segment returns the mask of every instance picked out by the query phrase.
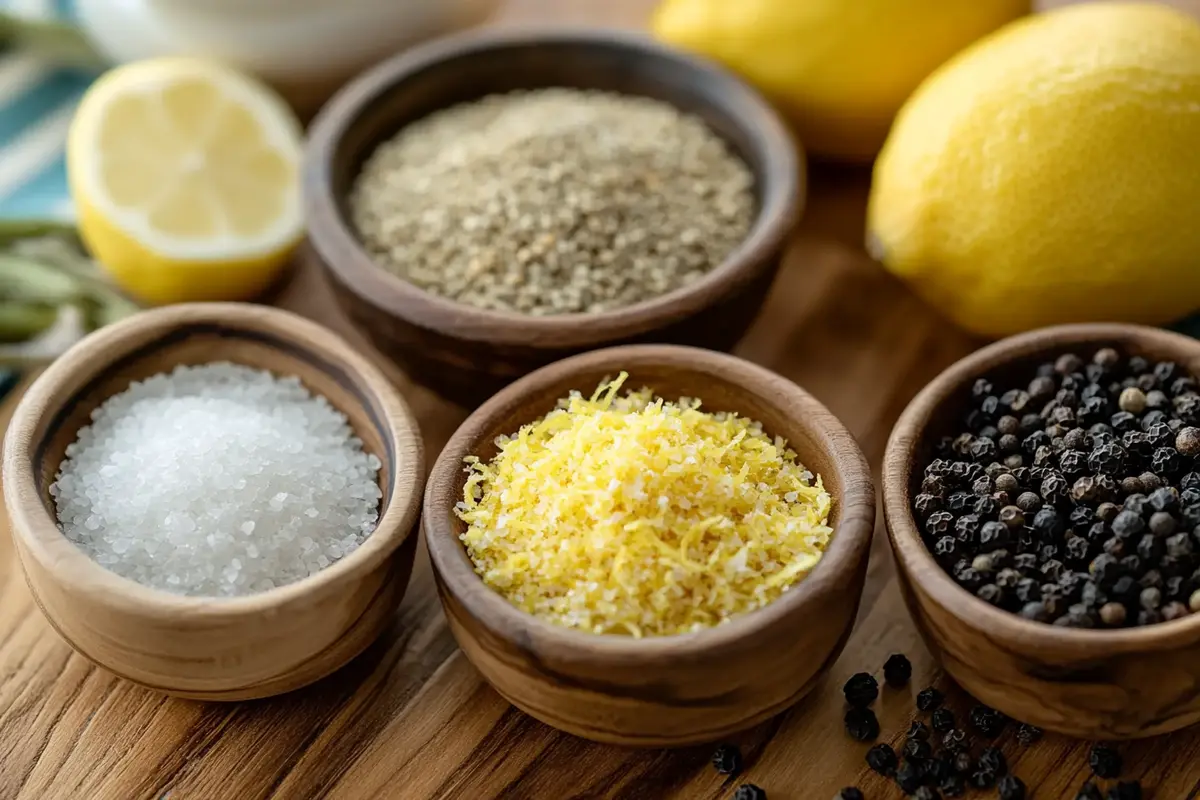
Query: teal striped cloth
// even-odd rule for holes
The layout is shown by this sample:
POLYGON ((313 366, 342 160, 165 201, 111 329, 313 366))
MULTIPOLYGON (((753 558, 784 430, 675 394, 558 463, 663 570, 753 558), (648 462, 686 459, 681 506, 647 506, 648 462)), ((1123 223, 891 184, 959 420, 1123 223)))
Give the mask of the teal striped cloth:
MULTIPOLYGON (((57 68, 29 53, 0 52, 0 217, 49 217, 70 220, 72 212, 67 190, 64 151, 66 133, 75 105, 96 74, 80 70, 57 68)), ((71 19, 74 0, 0 0, 0 11, 33 19, 71 19)))

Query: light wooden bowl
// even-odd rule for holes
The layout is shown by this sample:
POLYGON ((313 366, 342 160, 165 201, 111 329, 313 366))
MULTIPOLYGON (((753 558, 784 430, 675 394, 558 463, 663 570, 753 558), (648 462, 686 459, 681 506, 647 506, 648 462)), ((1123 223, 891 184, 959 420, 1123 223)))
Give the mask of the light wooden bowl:
POLYGON ((357 655, 382 632, 406 587, 415 555, 417 522, 424 477, 423 445, 411 412, 381 372, 331 332, 296 315, 260 306, 216 303, 172 306, 145 312, 92 334, 55 361, 29 389, 16 408, 5 438, 3 456, 4 499, 20 561, 33 596, 53 627, 82 655, 120 677, 171 695, 210 700, 235 700, 264 697, 296 689, 329 674, 357 655), (356 551, 318 574, 263 593, 234 598, 184 597, 145 587, 101 567, 60 533, 49 491, 66 448, 97 405, 135 381, 183 364, 193 365, 223 360, 300 377, 306 386, 348 415, 365 448, 384 462, 379 478, 383 495, 377 529, 356 551))
POLYGON ((393 359, 412 377, 462 405, 474 407, 506 384, 539 367, 580 351, 635 341, 670 342, 724 350, 732 348, 754 320, 781 263, 788 237, 804 202, 803 158, 779 117, 750 87, 719 67, 665 47, 639 35, 600 30, 486 31, 450 38, 406 52, 364 74, 332 99, 312 126, 305 158, 304 184, 309 240, 307 252, 327 273, 343 310, 381 352, 393 359), (746 240, 722 265, 691 285, 635 305, 602 313, 539 317, 480 309, 430 294, 380 268, 361 246, 345 212, 346 197, 364 159, 383 141, 407 124, 434 111, 494 93, 550 86, 598 89, 652 97, 700 115, 749 164, 755 176, 759 214, 746 240))
POLYGON ((497 691, 521 709, 549 725, 591 740, 637 746, 674 746, 713 741, 778 714, 802 698, 837 658, 851 631, 863 587, 875 517, 874 492, 869 469, 855 440, 837 419, 808 393, 780 376, 732 356, 686 347, 643 345, 606 349, 574 357, 538 370, 498 394, 465 420, 436 461, 425 496, 423 525, 441 599, 451 629, 466 655, 497 691), (496 454, 494 439, 544 415, 573 388, 586 392, 621 370, 629 371, 628 386, 647 386, 667 398, 699 397, 707 410, 731 410, 760 421, 768 432, 785 437, 807 467, 820 475, 835 501, 830 521, 836 532, 827 552, 812 573, 774 603, 721 626, 694 634, 640 639, 590 634, 553 625, 516 609, 481 581, 458 538, 465 528, 452 512, 464 486, 463 459, 470 454, 487 460, 496 454))
POLYGON ((1065 629, 1031 621, 995 608, 958 586, 927 551, 911 512, 911 502, 938 437, 957 432, 969 402, 971 383, 978 377, 1027 382, 1038 365, 1072 350, 1086 356, 1106 345, 1155 360, 1171 360, 1200 375, 1200 341, 1157 329, 1121 324, 1089 324, 1048 328, 998 341, 955 363, 924 388, 903 412, 891 435, 884 460, 882 483, 887 526, 908 608, 925 640, 951 677, 979 700, 1019 720, 1080 738, 1129 739, 1170 732, 1200 721, 1200 614, 1145 627, 1117 630, 1065 629))

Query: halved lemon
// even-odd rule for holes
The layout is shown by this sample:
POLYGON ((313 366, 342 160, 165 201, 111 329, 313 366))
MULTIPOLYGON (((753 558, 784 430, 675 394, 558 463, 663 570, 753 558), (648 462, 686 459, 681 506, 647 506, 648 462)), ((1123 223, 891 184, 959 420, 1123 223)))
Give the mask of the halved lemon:
POLYGON ((299 178, 303 131, 293 112, 271 88, 222 64, 196 59, 170 58, 134 62, 109 71, 85 93, 72 123, 67 146, 68 176, 82 237, 96 258, 125 290, 149 303, 249 299, 273 282, 300 240, 303 230, 299 178))

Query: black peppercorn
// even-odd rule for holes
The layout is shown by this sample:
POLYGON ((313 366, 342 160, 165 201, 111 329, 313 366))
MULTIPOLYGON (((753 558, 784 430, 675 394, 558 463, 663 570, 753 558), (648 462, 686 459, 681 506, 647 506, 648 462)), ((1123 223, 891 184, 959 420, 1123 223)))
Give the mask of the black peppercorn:
MULTIPOLYGON (((1064 567, 1063 563, 1055 559, 1051 559, 1040 563, 1040 571, 1046 580, 1052 582, 1057 582, 1063 573, 1064 567)), ((1071 537, 1077 539, 1080 537, 1071 537)))
POLYGON ((919 720, 914 720, 910 723, 910 727, 906 734, 907 739, 927 740, 931 737, 929 727, 919 720))
POLYGON ((1154 426, 1164 422, 1166 420, 1166 416, 1164 412, 1160 410, 1148 410, 1141 418, 1140 425, 1143 431, 1148 431, 1154 426))
POLYGON ((920 786, 917 790, 910 795, 910 800, 940 800, 940 797, 936 790, 928 786, 920 786))
POLYGON ((1138 542, 1137 553, 1140 558, 1149 563, 1154 563, 1158 561, 1165 551, 1165 546, 1162 539, 1150 534, 1144 534, 1138 542))
POLYGON ((865 797, 862 791, 856 787, 846 787, 842 789, 835 795, 834 800, 865 800, 865 797))
POLYGON ((943 536, 936 541, 933 550, 934 554, 940 558, 951 558, 957 552, 959 543, 953 536, 943 536))
POLYGON ((994 581, 996 585, 1006 592, 1010 591, 1014 591, 1021 580, 1021 575, 1016 569, 1007 568, 999 571, 996 575, 994 581))
POLYGON ((912 664, 905 655, 896 653, 889 656, 883 668, 885 682, 890 686, 897 687, 903 687, 909 682, 912 672, 912 664))
POLYGON ((1151 465, 1155 472, 1165 475, 1172 475, 1177 473, 1185 467, 1184 457, 1172 447, 1160 447, 1155 450, 1151 460, 1151 465))
POLYGON ((1011 539, 1010 529, 999 522, 993 521, 984 523, 980 529, 978 539, 980 549, 986 552, 1007 546, 1011 539))
POLYGON ((879 725, 876 715, 869 708, 851 707, 844 716, 844 722, 847 733, 853 738, 859 741, 869 741, 875 739, 879 734, 879 725))
POLYGON ((1089 544, 1087 540, 1082 537, 1072 537, 1066 541, 1066 553, 1068 558, 1075 562, 1082 562, 1087 560, 1090 554, 1089 544))
POLYGON ((978 762, 979 768, 988 770, 1000 775, 1006 774, 1008 770, 1007 762, 1001 750, 992 746, 983 749, 979 757, 978 762))
POLYGON ((1177 491, 1170 487, 1160 487, 1150 492, 1146 499, 1153 511, 1162 512, 1173 512, 1177 510, 1179 506, 1179 496, 1177 491))
POLYGON ((711 762, 718 773, 725 775, 736 775, 742 770, 742 759, 740 751, 734 744, 720 744, 712 756, 711 762))
POLYGON ((966 791, 966 785, 962 776, 957 774, 951 774, 942 779, 939 783, 938 787, 944 796, 952 798, 962 797, 966 791))
POLYGON ((1031 725, 1023 723, 1018 727, 1016 736, 1019 742, 1024 745, 1030 745, 1041 739, 1043 732, 1041 728, 1031 725))
POLYGON ((969 781, 970 785, 978 789, 988 789, 995 786, 999 776, 994 772, 981 768, 977 767, 975 771, 970 774, 969 781))
POLYGON ((986 497, 981 497, 977 498, 972 507, 973 512, 977 515, 986 516, 993 514, 998 506, 997 502, 991 496, 986 497))
POLYGON ((1103 549, 1105 553, 1119 560, 1125 553, 1125 540, 1119 537, 1114 536, 1104 542, 1103 549))
POLYGON ((1118 513, 1112 524, 1113 533, 1120 538, 1130 538, 1140 535, 1146 528, 1145 523, 1135 511, 1129 509, 1127 501, 1125 510, 1118 513))
POLYGON ((734 794, 734 800, 767 800, 767 795, 765 791, 756 785, 752 784, 743 784, 737 788, 734 794))
POLYGON ((1095 744, 1091 749, 1089 756, 1089 764, 1093 773, 1098 777, 1111 779, 1119 776, 1122 768, 1122 760, 1119 753, 1114 747, 1104 744, 1095 744))
POLYGON ((1023 603, 1032 603, 1041 599, 1041 590, 1039 581, 1029 578, 1023 578, 1017 581, 1014 592, 1017 600, 1023 603))
POLYGON ((866 753, 866 762, 871 769, 882 776, 889 777, 895 774, 898 764, 897 754, 889 744, 881 743, 871 747, 866 753))
MULTIPOLYGON (((1055 394, 1058 385, 1051 375, 1040 374, 1031 381, 1027 388, 1027 392, 1032 400, 1043 400, 1055 394)), ((1053 365, 1050 365, 1050 373, 1053 374, 1053 365)))
POLYGON ((956 721, 953 713, 950 709, 942 707, 935 710, 931 717, 931 725, 934 731, 944 734, 955 727, 956 721))
POLYGON ((905 793, 912 794, 923 785, 926 778, 926 772, 923 766, 905 759, 897 769, 894 777, 897 784, 905 793))
POLYGON ((1053 370, 1061 375, 1067 375, 1078 372, 1083 367, 1084 363, 1082 359, 1077 355, 1073 353, 1068 353, 1059 357, 1054 363, 1053 370))
POLYGON ((877 680, 869 673, 861 672, 851 676, 844 685, 843 690, 847 703, 855 707, 865 707, 871 704, 878 696, 879 692, 877 680))
POLYGON ((956 774, 953 765, 954 755, 945 751, 941 751, 934 755, 926 762, 927 782, 931 785, 937 785, 948 776, 956 774))
POLYGON ((981 704, 975 706, 970 710, 969 719, 972 726, 977 732, 989 739, 997 737, 1004 727, 1004 717, 996 710, 981 704))
POLYGON ((1069 488, 1068 482, 1062 474, 1056 472, 1052 472, 1045 477, 1040 486, 1040 494, 1045 501, 1049 502, 1061 499, 1065 497, 1069 488))
POLYGON ((1012 567, 1023 574, 1030 574, 1038 570, 1039 563, 1037 555, 1030 553, 1020 553, 1012 558, 1012 567))
POLYGON ((1175 413, 1180 420, 1186 425, 1193 426, 1200 425, 1200 395, 1192 394, 1186 394, 1176 398, 1173 402, 1175 413))
POLYGON ((994 458, 997 452, 997 446, 993 439, 984 436, 980 436, 970 443, 967 455, 980 462, 986 462, 994 458))
POLYGON ((1166 547, 1167 555, 1176 559, 1181 559, 1193 554, 1193 546, 1191 537, 1186 533, 1182 533, 1170 537, 1166 539, 1166 547))
POLYGON ((1142 800, 1143 796, 1142 788, 1138 781, 1131 781, 1129 782, 1121 782, 1110 788, 1107 795, 1107 800, 1142 800))
POLYGON ((1006 774, 1000 779, 997 785, 998 793, 1000 800, 1024 800, 1026 796, 1026 787, 1023 781, 1019 778, 1010 774, 1006 774))
POLYGON ((1160 611, 1163 621, 1171 621, 1186 616, 1189 612, 1186 606, 1179 602, 1170 602, 1163 606, 1160 611))
POLYGON ((1176 525, 1176 520, 1171 514, 1165 511, 1158 511, 1151 515, 1149 522, 1149 528, 1151 533, 1158 537, 1166 537, 1171 535, 1175 531, 1176 525))
POLYGON ((960 728, 955 728, 946 732, 942 738, 942 746, 946 751, 954 753, 959 753, 966 750, 966 733, 960 728))
POLYGON ((993 583, 981 585, 975 593, 978 598, 992 605, 998 606, 1003 602, 1004 592, 1000 587, 993 583))
POLYGON ((905 758, 915 761, 924 761, 930 758, 933 752, 932 747, 928 741, 916 738, 910 738, 906 740, 903 750, 905 758))
POLYGON ((1047 505, 1038 510, 1033 519, 1031 526, 1035 532, 1044 538, 1052 537, 1060 531, 1061 525, 1060 517, 1055 509, 1051 506, 1047 505))
POLYGON ((913 511, 917 511, 917 519, 928 519, 931 513, 942 510, 942 499, 934 494, 918 494, 917 499, 912 501, 913 511))
POLYGON ((923 712, 930 712, 941 706, 944 699, 943 693, 934 687, 927 687, 919 692, 916 699, 916 705, 919 710, 923 712))

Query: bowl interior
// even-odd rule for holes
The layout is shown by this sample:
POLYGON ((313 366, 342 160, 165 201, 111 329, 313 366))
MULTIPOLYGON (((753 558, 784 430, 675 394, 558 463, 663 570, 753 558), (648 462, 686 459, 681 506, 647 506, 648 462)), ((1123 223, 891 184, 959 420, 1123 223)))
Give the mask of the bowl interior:
POLYGON ((568 359, 534 373, 507 388, 473 414, 446 447, 434 468, 425 509, 425 528, 432 559, 453 591, 495 630, 536 629, 537 635, 566 645, 587 646, 593 654, 600 646, 633 658, 659 647, 672 648, 685 639, 702 649, 704 642, 731 641, 751 629, 769 626, 810 595, 847 578, 846 571, 864 555, 873 529, 874 499, 868 467, 856 443, 842 425, 813 398, 786 379, 731 356, 683 347, 643 345, 597 351, 568 359), (603 379, 616 377, 622 369, 630 374, 623 388, 636 389, 647 387, 667 400, 698 396, 705 411, 732 411, 761 423, 768 434, 784 437, 806 467, 820 476, 834 500, 829 522, 835 533, 822 559, 806 578, 774 603, 715 628, 691 634, 624 641, 624 637, 600 637, 551 625, 521 613, 482 583, 459 539, 466 525, 453 514, 465 480, 462 459, 469 454, 488 460, 497 454, 496 436, 511 433, 552 410, 572 389, 589 396, 603 379))
POLYGON ((1087 360, 1099 349, 1111 346, 1127 356, 1142 356, 1152 361, 1171 360, 1195 375, 1200 375, 1200 342, 1167 332, 1129 326, 1081 325, 1054 329, 1001 342, 984 349, 953 366, 930 385, 926 403, 920 406, 918 416, 911 421, 913 438, 904 469, 905 508, 911 508, 911 499, 918 493, 925 466, 933 459, 937 442, 944 436, 955 436, 964 430, 964 419, 971 407, 971 388, 976 378, 985 377, 998 387, 1023 388, 1031 381, 1040 365, 1072 352, 1087 360))
POLYGON ((382 493, 379 514, 382 519, 390 501, 397 457, 388 431, 386 414, 377 398, 367 391, 343 365, 327 359, 320 354, 268 331, 209 321, 185 322, 164 332, 146 329, 134 340, 125 342, 124 353, 110 362, 84 361, 68 377, 58 404, 40 418, 32 439, 33 470, 38 494, 52 519, 57 519, 54 502, 49 492, 68 445, 76 439, 80 428, 89 423, 91 412, 108 398, 127 389, 131 383, 183 365, 191 366, 226 361, 269 371, 279 376, 297 376, 311 393, 324 396, 332 405, 346 414, 356 435, 362 439, 364 450, 377 456, 383 464, 377 477, 382 493))
MULTIPOLYGON (((782 182, 782 171, 764 144, 767 133, 755 122, 762 119, 765 107, 733 79, 705 65, 646 42, 614 33, 601 36, 567 35, 473 40, 424 50, 430 57, 413 60, 412 69, 397 69, 398 79, 388 81, 382 72, 354 101, 355 117, 346 126, 331 158, 330 182, 338 210, 348 229, 347 197, 365 159, 383 142, 408 124, 438 110, 496 93, 551 87, 603 90, 658 99, 699 116, 748 164, 754 176, 759 213, 780 203, 767 189, 782 182)), ((381 68, 391 74, 390 63, 381 68)))

